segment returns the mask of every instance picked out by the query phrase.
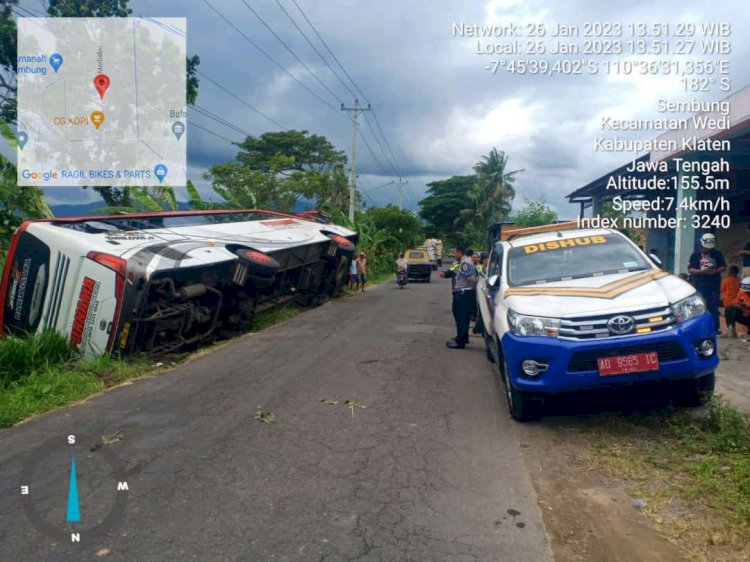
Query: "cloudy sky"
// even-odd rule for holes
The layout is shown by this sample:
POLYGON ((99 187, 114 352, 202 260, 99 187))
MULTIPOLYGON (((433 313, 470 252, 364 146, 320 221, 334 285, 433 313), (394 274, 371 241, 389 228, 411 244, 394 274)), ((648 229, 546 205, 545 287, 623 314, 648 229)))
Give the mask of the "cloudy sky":
MULTIPOLYGON (((510 169, 524 169, 517 179, 515 208, 521 207, 525 198, 544 198, 565 217, 575 216, 576 210, 563 196, 630 159, 632 155, 594 152, 592 139, 601 132, 601 115, 636 118, 658 117, 654 103, 661 98, 688 99, 676 77, 574 76, 513 76, 503 71, 494 75, 484 69, 494 57, 476 54, 476 39, 452 37, 452 24, 544 23, 549 30, 557 23, 583 26, 583 22, 644 23, 733 22, 730 64, 734 92, 749 84, 750 33, 738 23, 747 13, 742 1, 656 0, 612 3, 593 0, 460 0, 296 0, 372 105, 408 184, 403 203, 415 210, 428 182, 470 172, 474 163, 494 146, 510 155, 510 169)), ((325 65, 279 7, 280 2, 330 61, 292 0, 245 0, 335 94, 326 91, 240 0, 131 0, 134 16, 187 16, 189 53, 200 55, 202 72, 285 127, 306 130, 328 137, 338 148, 350 152, 352 128, 350 119, 337 109, 341 100, 350 105, 353 97, 325 65), (262 55, 211 8, 210 4, 327 103, 320 101, 262 55)), ((367 122, 362 121, 362 132, 376 157, 357 139, 359 182, 371 205, 398 201, 398 185, 382 185, 395 179, 394 171, 367 122)), ((254 135, 278 128, 218 88, 203 79, 197 104, 254 135)), ((200 177, 211 164, 232 160, 236 149, 228 142, 194 128, 189 133, 188 174, 208 196, 211 187, 200 177)), ((242 135, 192 111, 188 119, 236 142, 242 135)), ((68 189, 48 194, 54 202, 83 202, 91 193, 68 189)), ((728 95, 717 90, 695 96, 698 100, 717 100, 728 95)), ((39 10, 39 0, 28 0, 21 4, 39 10)), ((652 138, 659 133, 644 133, 640 138, 652 138)))

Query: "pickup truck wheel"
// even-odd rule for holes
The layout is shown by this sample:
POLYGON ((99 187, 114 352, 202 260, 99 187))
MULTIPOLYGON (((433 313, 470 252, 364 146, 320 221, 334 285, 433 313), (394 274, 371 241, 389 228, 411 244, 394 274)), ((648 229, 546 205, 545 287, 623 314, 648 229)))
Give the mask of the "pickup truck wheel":
POLYGON ((714 393, 715 383, 715 374, 712 373, 696 379, 677 383, 677 387, 674 402, 679 405, 695 407, 703 405, 710 401, 714 393))
POLYGON ((533 394, 515 389, 509 379, 507 364, 503 361, 501 369, 502 377, 509 409, 512 418, 520 422, 529 421, 540 418, 540 405, 537 398, 533 394))
POLYGON ((484 342, 486 355, 487 359, 490 363, 495 363, 495 358, 493 354, 493 350, 491 348, 492 343, 488 336, 486 328, 482 333, 484 342))

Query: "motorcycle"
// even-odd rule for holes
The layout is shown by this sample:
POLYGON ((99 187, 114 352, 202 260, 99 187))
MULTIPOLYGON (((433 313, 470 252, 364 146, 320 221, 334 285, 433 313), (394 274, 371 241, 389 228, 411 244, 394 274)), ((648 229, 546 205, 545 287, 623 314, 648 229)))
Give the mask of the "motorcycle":
POLYGON ((408 282, 407 276, 407 272, 405 271, 400 271, 396 274, 397 278, 397 282, 399 286, 399 288, 403 289, 404 287, 408 282))

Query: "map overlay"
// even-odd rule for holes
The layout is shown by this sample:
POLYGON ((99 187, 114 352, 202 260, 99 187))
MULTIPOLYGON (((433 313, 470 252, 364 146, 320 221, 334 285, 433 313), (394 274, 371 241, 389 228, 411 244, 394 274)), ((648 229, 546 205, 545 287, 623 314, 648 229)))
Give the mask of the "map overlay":
POLYGON ((18 184, 24 186, 123 186, 186 185, 186 18, 18 18, 18 184))

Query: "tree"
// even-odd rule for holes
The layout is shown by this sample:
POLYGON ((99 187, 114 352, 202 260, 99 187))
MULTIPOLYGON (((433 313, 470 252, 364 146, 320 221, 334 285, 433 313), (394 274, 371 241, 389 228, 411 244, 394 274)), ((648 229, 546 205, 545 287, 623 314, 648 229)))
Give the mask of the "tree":
POLYGON ((454 176, 444 180, 435 181, 427 184, 427 196, 419 202, 420 207, 419 216, 427 222, 427 231, 428 235, 444 238, 453 241, 457 241, 454 225, 454 221, 462 209, 466 208, 467 202, 467 197, 475 183, 476 179, 472 174, 467 176, 454 176))
POLYGON ((506 172, 508 158, 504 153, 494 148, 473 167, 474 175, 466 176, 457 176, 428 184, 428 196, 420 202, 420 216, 428 222, 428 233, 445 239, 452 242, 479 244, 484 240, 489 225, 497 221, 505 219, 509 215, 515 192, 512 185, 520 170, 506 172))
POLYGON ((252 169, 263 172, 267 172, 278 163, 273 161, 274 157, 278 155, 289 157, 287 166, 277 172, 286 175, 296 171, 332 171, 336 165, 344 165, 347 157, 343 151, 338 151, 325 137, 311 134, 306 130, 289 130, 287 131, 263 133, 260 137, 247 137, 243 142, 238 144, 239 150, 236 159, 252 169))
POLYGON ((423 240, 424 234, 424 229, 423 225, 412 212, 400 209, 391 203, 384 207, 372 207, 367 209, 364 214, 367 220, 371 221, 375 228, 390 233, 394 239, 393 251, 394 255, 399 251, 419 244, 423 240))
POLYGON ((558 220, 558 216, 556 212, 547 205, 544 199, 534 200, 525 199, 525 207, 512 216, 512 220, 517 226, 528 227, 551 224, 558 220))
POLYGON ((197 100, 199 85, 199 79, 197 76, 197 68, 200 64, 200 59, 198 55, 193 55, 192 57, 188 57, 186 61, 186 71, 187 75, 186 84, 186 100, 187 104, 193 106, 197 100))
POLYGON ((494 146, 489 154, 482 157, 481 161, 474 166, 478 189, 478 194, 476 198, 480 218, 486 227, 492 223, 506 218, 510 213, 515 191, 512 185, 515 180, 515 176, 523 170, 518 170, 511 172, 505 171, 509 159, 504 152, 499 152, 494 146))
MULTIPOLYGON (((17 174, 16 165, 0 153, 0 263, 4 257, 8 243, 15 229, 25 220, 36 218, 52 217, 52 212, 45 202, 41 190, 35 187, 18 187, 17 182, 17 174)), ((11 128, 4 122, 0 121, 0 134, 8 143, 11 149, 15 152, 17 145, 17 139, 11 128)))
POLYGON ((257 207, 268 208, 280 211, 289 211, 299 195, 294 191, 295 183, 280 176, 279 170, 288 166, 288 157, 277 155, 271 160, 271 168, 266 172, 259 171, 236 161, 212 166, 208 172, 204 174, 204 178, 211 181, 214 191, 222 197, 230 208, 250 208, 257 207))
POLYGON ((15 22, 12 17, 12 7, 17 4, 17 0, 0 0, 0 116, 5 123, 16 123, 16 81, 17 47, 17 31, 15 22))
MULTIPOLYGON (((17 56, 16 27, 11 9, 13 5, 18 4, 17 0, 0 0, 0 114, 6 123, 16 124, 16 64, 17 56)), ((128 17, 133 13, 129 5, 129 0, 49 0, 47 12, 50 17, 128 17)), ((131 197, 130 187, 95 187, 94 189, 103 199, 107 207, 116 208, 129 208, 135 204, 131 197)), ((186 100, 189 105, 194 105, 198 95, 199 81, 196 72, 201 60, 197 54, 186 58, 186 100)))
POLYGON ((331 210, 344 208, 348 203, 348 189, 344 168, 346 157, 344 153, 337 150, 325 137, 311 134, 307 131, 264 132, 260 137, 248 137, 236 146, 240 149, 234 161, 214 166, 203 176, 212 183, 212 188, 232 206, 245 207, 249 205, 287 211, 301 198, 312 199, 318 204, 331 210))
POLYGON ((128 6, 128 0, 49 0, 47 12, 49 16, 54 17, 127 17, 133 12, 128 6))

